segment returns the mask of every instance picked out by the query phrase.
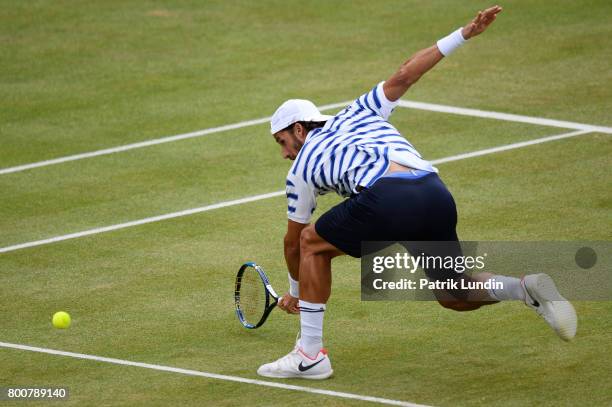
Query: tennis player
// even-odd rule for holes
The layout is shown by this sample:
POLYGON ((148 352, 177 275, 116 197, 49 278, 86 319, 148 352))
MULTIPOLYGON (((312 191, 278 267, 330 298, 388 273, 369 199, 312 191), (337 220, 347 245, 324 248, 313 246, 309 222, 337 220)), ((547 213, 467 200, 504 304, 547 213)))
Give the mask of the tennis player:
MULTIPOLYGON (((340 255, 361 257, 361 241, 438 241, 451 242, 442 254, 462 255, 456 232, 457 213, 453 198, 437 174, 437 170, 387 121, 399 99, 424 74, 468 40, 484 32, 495 20, 503 8, 495 6, 478 13, 471 22, 410 57, 387 81, 380 83, 333 117, 322 115, 311 101, 303 100, 288 100, 280 106, 271 119, 271 132, 279 145, 283 157, 294 161, 286 180, 286 193, 288 200, 288 227, 284 242, 284 252, 289 272, 289 292, 279 300, 279 307, 290 313, 300 313, 301 333, 294 349, 287 355, 258 369, 258 375, 277 378, 326 379, 333 373, 329 355, 323 347, 323 317, 331 291, 331 259, 340 255), (322 215, 314 225, 309 224, 316 205, 317 196, 331 191, 348 198, 322 215)), ((457 273, 453 270, 424 270, 430 280, 461 279, 486 282, 493 279, 504 284, 502 289, 435 291, 438 301, 445 307, 459 311, 467 311, 505 300, 522 300, 544 318, 563 340, 574 338, 577 324, 576 314, 571 304, 561 297, 550 277, 544 274, 528 275, 521 279, 485 273, 470 276, 457 273)))

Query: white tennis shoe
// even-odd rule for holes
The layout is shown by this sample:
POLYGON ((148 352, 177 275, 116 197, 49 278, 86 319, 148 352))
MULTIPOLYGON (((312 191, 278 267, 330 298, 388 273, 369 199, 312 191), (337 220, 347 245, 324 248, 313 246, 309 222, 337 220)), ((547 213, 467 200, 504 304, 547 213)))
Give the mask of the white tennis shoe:
POLYGON ((553 329, 561 339, 568 341, 575 337, 577 326, 577 316, 574 308, 571 303, 561 296, 550 276, 546 274, 541 273, 524 276, 521 282, 525 295, 525 304, 536 311, 553 329))
POLYGON ((257 373, 261 376, 273 378, 297 378, 321 380, 329 377, 334 373, 326 349, 321 349, 315 358, 313 359, 304 354, 300 347, 296 344, 295 348, 288 354, 281 358, 273 362, 265 364, 259 367, 257 373))

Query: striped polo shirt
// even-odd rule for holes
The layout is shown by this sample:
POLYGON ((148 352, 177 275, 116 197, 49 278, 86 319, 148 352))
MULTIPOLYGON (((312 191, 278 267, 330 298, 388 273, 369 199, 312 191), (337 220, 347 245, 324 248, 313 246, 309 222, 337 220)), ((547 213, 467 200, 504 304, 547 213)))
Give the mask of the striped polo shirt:
POLYGON ((288 219, 305 224, 309 222, 316 207, 316 197, 332 191, 344 197, 359 193, 360 187, 367 188, 386 173, 391 161, 411 168, 434 172, 438 171, 428 161, 424 160, 413 146, 387 120, 397 104, 388 100, 384 94, 382 82, 361 96, 327 122, 324 127, 315 129, 308 134, 304 143, 288 173, 286 181, 286 193, 288 200, 288 219))

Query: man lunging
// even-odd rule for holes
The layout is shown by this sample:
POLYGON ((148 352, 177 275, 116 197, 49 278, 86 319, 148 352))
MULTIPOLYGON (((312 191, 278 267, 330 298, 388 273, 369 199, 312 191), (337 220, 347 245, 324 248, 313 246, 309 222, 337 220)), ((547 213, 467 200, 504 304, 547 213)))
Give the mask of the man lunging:
MULTIPOLYGON (((456 232, 457 213, 454 200, 432 165, 387 121, 399 98, 424 74, 466 41, 486 30, 502 10, 498 5, 477 14, 473 21, 411 57, 386 81, 380 83, 333 117, 322 115, 311 101, 292 99, 282 104, 271 118, 271 132, 279 146, 283 157, 294 161, 286 180, 288 207, 288 227, 284 242, 284 253, 289 272, 290 291, 280 299, 279 306, 287 312, 300 314, 301 335, 293 351, 274 362, 262 365, 257 373, 265 377, 325 379, 333 373, 330 360, 322 342, 323 317, 331 291, 331 262, 334 257, 345 254, 360 258, 361 241, 435 241, 450 242, 441 254, 462 255, 456 232), (318 196, 332 191, 348 198, 322 215, 313 226, 309 224, 318 196)), ((544 318, 563 340, 569 340, 575 336, 577 320, 574 308, 558 292, 550 277, 544 274, 528 275, 521 279, 484 273, 468 276, 447 269, 425 270, 430 280, 461 279, 475 281, 495 280, 504 284, 502 290, 434 291, 440 305, 458 311, 467 311, 504 300, 522 300, 544 318)))

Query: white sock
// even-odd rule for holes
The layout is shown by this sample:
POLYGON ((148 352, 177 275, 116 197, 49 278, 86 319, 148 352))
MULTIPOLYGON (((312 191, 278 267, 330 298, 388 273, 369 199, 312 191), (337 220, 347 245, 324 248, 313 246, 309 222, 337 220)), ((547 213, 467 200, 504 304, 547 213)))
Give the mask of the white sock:
POLYGON ((506 300, 525 300, 525 294, 523 289, 518 278, 498 275, 494 275, 488 280, 493 282, 502 283, 504 288, 492 288, 488 289, 489 295, 494 299, 499 301, 506 300))
POLYGON ((323 346, 322 342, 323 322, 324 312, 326 307, 325 304, 319 303, 311 303, 303 300, 299 300, 301 327, 300 347, 305 354, 311 358, 315 358, 323 346))

